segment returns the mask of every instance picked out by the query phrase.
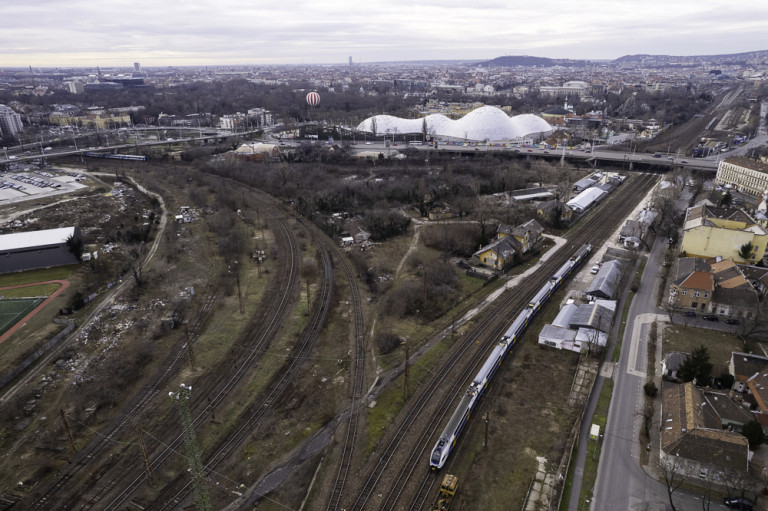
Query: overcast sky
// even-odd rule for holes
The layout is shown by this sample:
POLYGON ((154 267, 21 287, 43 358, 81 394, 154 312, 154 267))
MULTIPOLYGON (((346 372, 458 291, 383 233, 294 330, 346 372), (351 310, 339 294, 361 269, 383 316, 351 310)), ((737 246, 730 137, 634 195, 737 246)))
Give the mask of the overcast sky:
POLYGON ((528 2, 512 0, 355 0, 263 2, 223 0, 4 0, 1 10, 0 67, 25 66, 73 67, 129 66, 138 61, 144 66, 254 64, 303 64, 346 63, 350 55, 355 62, 464 59, 489 59, 504 55, 526 55, 555 58, 608 59, 639 53, 677 55, 723 54, 768 49, 768 3, 764 0, 729 1, 719 0, 644 0, 639 2, 599 0, 528 2))

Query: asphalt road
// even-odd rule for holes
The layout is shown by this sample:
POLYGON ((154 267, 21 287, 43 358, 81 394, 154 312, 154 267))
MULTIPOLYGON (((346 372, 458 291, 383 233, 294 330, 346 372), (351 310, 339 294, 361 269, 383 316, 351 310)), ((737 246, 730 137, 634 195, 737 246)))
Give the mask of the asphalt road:
MULTIPOLYGON (((659 473, 653 460, 658 460, 659 440, 657 426, 651 428, 650 461, 649 467, 640 467, 640 455, 646 446, 639 443, 639 434, 643 424, 641 412, 644 400, 642 388, 647 379, 647 334, 653 321, 669 319, 666 312, 656 307, 656 293, 659 288, 658 278, 666 249, 666 240, 658 236, 648 258, 639 288, 630 306, 621 347, 621 355, 613 371, 614 387, 602 447, 592 502, 579 502, 578 493, 569 500, 569 511, 589 509, 593 511, 670 509, 666 485, 659 481, 659 473)), ((690 511, 702 509, 701 497, 697 493, 679 490, 672 495, 677 511, 690 511)), ((579 453, 595 445, 587 434, 582 434, 579 453)), ((731 326, 696 319, 702 326, 726 329, 731 326)), ((710 511, 726 509, 716 498, 709 506, 710 511)), ((684 207, 689 196, 686 189, 678 202, 678 208, 684 207)), ((599 376, 592 394, 599 393, 604 377, 599 376)), ((593 406, 585 415, 585 421, 589 427, 594 410, 593 406)), ((655 417, 657 421, 660 413, 660 400, 656 399, 655 417)))

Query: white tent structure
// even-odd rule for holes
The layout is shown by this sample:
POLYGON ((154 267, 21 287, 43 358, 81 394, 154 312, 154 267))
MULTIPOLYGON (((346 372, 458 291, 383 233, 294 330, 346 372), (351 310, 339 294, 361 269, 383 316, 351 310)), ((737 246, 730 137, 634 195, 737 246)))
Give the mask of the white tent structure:
POLYGON ((446 139, 495 142, 504 141, 518 141, 530 136, 544 137, 552 133, 553 129, 544 119, 532 114, 524 114, 510 117, 498 107, 483 106, 455 121, 442 114, 432 114, 416 119, 405 119, 388 115, 377 115, 366 119, 356 127, 358 131, 372 133, 379 136, 387 135, 423 134, 425 120, 427 133, 431 136, 446 139))

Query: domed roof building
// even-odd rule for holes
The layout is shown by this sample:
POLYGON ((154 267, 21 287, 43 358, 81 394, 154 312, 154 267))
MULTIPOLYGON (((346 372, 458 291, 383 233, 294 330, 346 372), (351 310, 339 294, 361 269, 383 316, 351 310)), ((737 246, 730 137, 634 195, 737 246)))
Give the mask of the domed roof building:
POLYGON ((552 133, 553 129, 544 119, 532 114, 524 114, 511 117, 497 107, 483 106, 455 121, 441 114, 432 114, 416 119, 405 119, 387 115, 379 115, 368 118, 357 126, 357 130, 378 135, 395 135, 418 134, 423 132, 423 124, 426 119, 428 135, 442 139, 497 142, 504 141, 520 141, 529 136, 542 138, 552 133))

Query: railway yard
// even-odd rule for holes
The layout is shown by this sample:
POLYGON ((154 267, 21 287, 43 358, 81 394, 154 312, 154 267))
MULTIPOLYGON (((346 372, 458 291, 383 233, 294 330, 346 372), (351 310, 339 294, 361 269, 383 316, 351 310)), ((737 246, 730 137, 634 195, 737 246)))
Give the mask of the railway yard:
MULTIPOLYGON (((540 263, 538 269, 470 320, 455 322, 505 282, 467 284, 465 298, 423 328, 427 335, 414 340, 409 361, 378 356, 371 340, 380 311, 364 285, 364 274, 345 251, 293 208, 248 184, 202 172, 191 165, 151 162, 101 162, 90 169, 79 169, 73 160, 63 170, 86 178, 69 194, 0 206, 0 220, 20 226, 57 226, 70 222, 100 227, 86 236, 100 253, 97 261, 23 277, 39 281, 60 277, 71 283, 53 306, 0 346, 0 369, 8 371, 62 327, 50 323, 60 309, 67 309, 79 294, 93 298, 64 318, 75 322, 79 329, 0 391, 3 408, 13 411, 1 422, 0 502, 18 509, 187 509, 200 498, 188 465, 198 455, 211 509, 432 509, 444 473, 458 474, 461 484, 451 509, 507 509, 522 506, 543 457, 549 474, 557 474, 571 447, 567 442, 582 410, 567 403, 579 362, 578 354, 542 349, 535 343, 536 331, 556 313, 555 307, 543 308, 510 351, 472 415, 442 472, 429 470, 430 452, 469 383, 511 322, 549 278, 583 245, 601 246, 660 179, 655 174, 630 174, 626 182, 564 234, 565 244, 540 263), (168 395, 183 383, 193 386, 188 412, 196 440, 192 447, 168 395), (265 495, 258 490, 267 476, 280 478, 265 495)), ((379 248, 396 261, 407 257, 407 242, 379 248)), ((549 301, 557 304, 565 295, 566 281, 549 301)))

